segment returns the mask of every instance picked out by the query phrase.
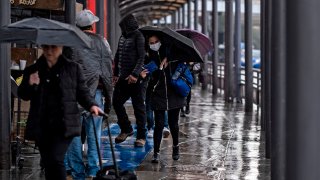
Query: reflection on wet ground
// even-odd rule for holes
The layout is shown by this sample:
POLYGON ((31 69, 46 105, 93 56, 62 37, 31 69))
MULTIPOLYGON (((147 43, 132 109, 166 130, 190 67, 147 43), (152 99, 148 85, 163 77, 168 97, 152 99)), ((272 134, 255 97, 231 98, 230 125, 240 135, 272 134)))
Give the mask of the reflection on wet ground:
MULTIPOLYGON (((172 152, 171 141, 171 136, 163 140, 161 148, 160 164, 152 164, 151 159, 153 152, 149 153, 147 157, 136 170, 139 179, 145 180, 156 179, 232 179, 248 179, 252 180, 257 179, 270 179, 270 161, 264 158, 265 156, 263 133, 260 127, 260 122, 257 118, 257 114, 256 110, 253 114, 245 114, 243 104, 225 104, 223 98, 220 97, 212 98, 210 93, 203 92, 197 88, 193 90, 193 95, 191 105, 191 113, 186 117, 180 118, 180 145, 181 155, 179 161, 173 161, 171 157, 172 152)), ((0 179, 10 179, 17 180, 23 179, 42 180, 44 177, 40 170, 39 163, 39 156, 32 158, 26 158, 25 166, 22 170, 0 171, 0 179)), ((129 109, 130 119, 134 119, 132 110, 129 109)))
POLYGON ((164 140, 161 149, 161 161, 159 165, 150 164, 152 153, 150 154, 137 170, 138 175, 144 179, 149 179, 146 177, 153 177, 153 179, 251 179, 270 179, 270 161, 264 158, 264 142, 262 139, 262 132, 260 127, 260 123, 257 117, 257 112, 250 114, 245 114, 243 104, 225 104, 223 98, 217 97, 213 99, 209 93, 202 92, 198 89, 193 92, 191 107, 191 112, 189 116, 184 118, 180 118, 180 140, 181 156, 180 160, 175 162, 171 158, 172 150, 170 137, 164 140))

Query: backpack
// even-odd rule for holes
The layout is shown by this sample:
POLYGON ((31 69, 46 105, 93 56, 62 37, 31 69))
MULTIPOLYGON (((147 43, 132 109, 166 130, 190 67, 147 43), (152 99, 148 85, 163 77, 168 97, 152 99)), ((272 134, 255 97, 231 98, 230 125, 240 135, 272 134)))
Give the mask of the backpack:
POLYGON ((178 94, 184 97, 188 96, 188 94, 189 94, 194 81, 193 78, 192 74, 187 64, 181 63, 179 63, 176 69, 171 78, 171 84, 174 89, 177 93, 178 94))

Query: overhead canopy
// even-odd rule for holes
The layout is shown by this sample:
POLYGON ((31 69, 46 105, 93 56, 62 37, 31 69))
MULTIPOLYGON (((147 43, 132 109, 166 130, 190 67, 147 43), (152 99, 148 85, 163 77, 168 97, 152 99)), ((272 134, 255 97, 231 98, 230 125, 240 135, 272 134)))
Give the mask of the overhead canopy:
POLYGON ((121 17, 124 17, 130 14, 133 14, 138 20, 146 22, 156 19, 160 19, 167 16, 172 14, 176 11, 184 4, 188 2, 188 0, 119 0, 119 5, 120 9, 121 17))

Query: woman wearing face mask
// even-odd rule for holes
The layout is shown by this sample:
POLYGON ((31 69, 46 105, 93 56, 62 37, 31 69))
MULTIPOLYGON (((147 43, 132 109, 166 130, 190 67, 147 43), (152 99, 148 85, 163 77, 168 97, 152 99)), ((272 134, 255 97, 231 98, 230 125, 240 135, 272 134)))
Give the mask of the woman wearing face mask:
POLYGON ((170 51, 173 52, 173 51, 161 43, 159 38, 156 36, 149 36, 148 41, 150 50, 149 51, 149 60, 155 62, 158 67, 158 69, 151 73, 151 78, 147 87, 151 88, 151 107, 154 112, 155 117, 154 140, 154 153, 152 163, 159 163, 159 158, 160 148, 162 137, 162 133, 165 125, 165 121, 166 111, 168 112, 168 122, 172 136, 173 142, 173 149, 172 156, 173 160, 178 160, 180 156, 179 155, 179 126, 178 124, 180 107, 181 109, 185 103, 185 98, 181 96, 177 95, 170 83, 171 79, 171 75, 175 70, 178 64, 178 61, 172 61, 170 57, 170 51))

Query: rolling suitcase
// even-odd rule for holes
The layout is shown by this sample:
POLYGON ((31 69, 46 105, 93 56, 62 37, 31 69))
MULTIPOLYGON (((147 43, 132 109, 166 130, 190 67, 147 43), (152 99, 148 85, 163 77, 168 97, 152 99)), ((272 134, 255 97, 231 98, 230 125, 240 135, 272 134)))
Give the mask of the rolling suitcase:
MULTIPOLYGON (((98 153, 100 170, 98 171, 94 180, 137 180, 137 176, 135 172, 133 171, 128 171, 130 170, 123 171, 119 170, 117 164, 114 151, 112 139, 111 135, 110 128, 108 120, 108 115, 104 113, 102 115, 102 113, 98 115, 104 116, 103 117, 107 124, 109 141, 110 143, 111 152, 112 152, 113 165, 109 166, 103 167, 102 162, 102 158, 100 153, 100 149, 97 136, 95 125, 94 128, 95 141, 96 143, 98 153)), ((92 117, 92 122, 94 125, 94 120, 92 117)))

